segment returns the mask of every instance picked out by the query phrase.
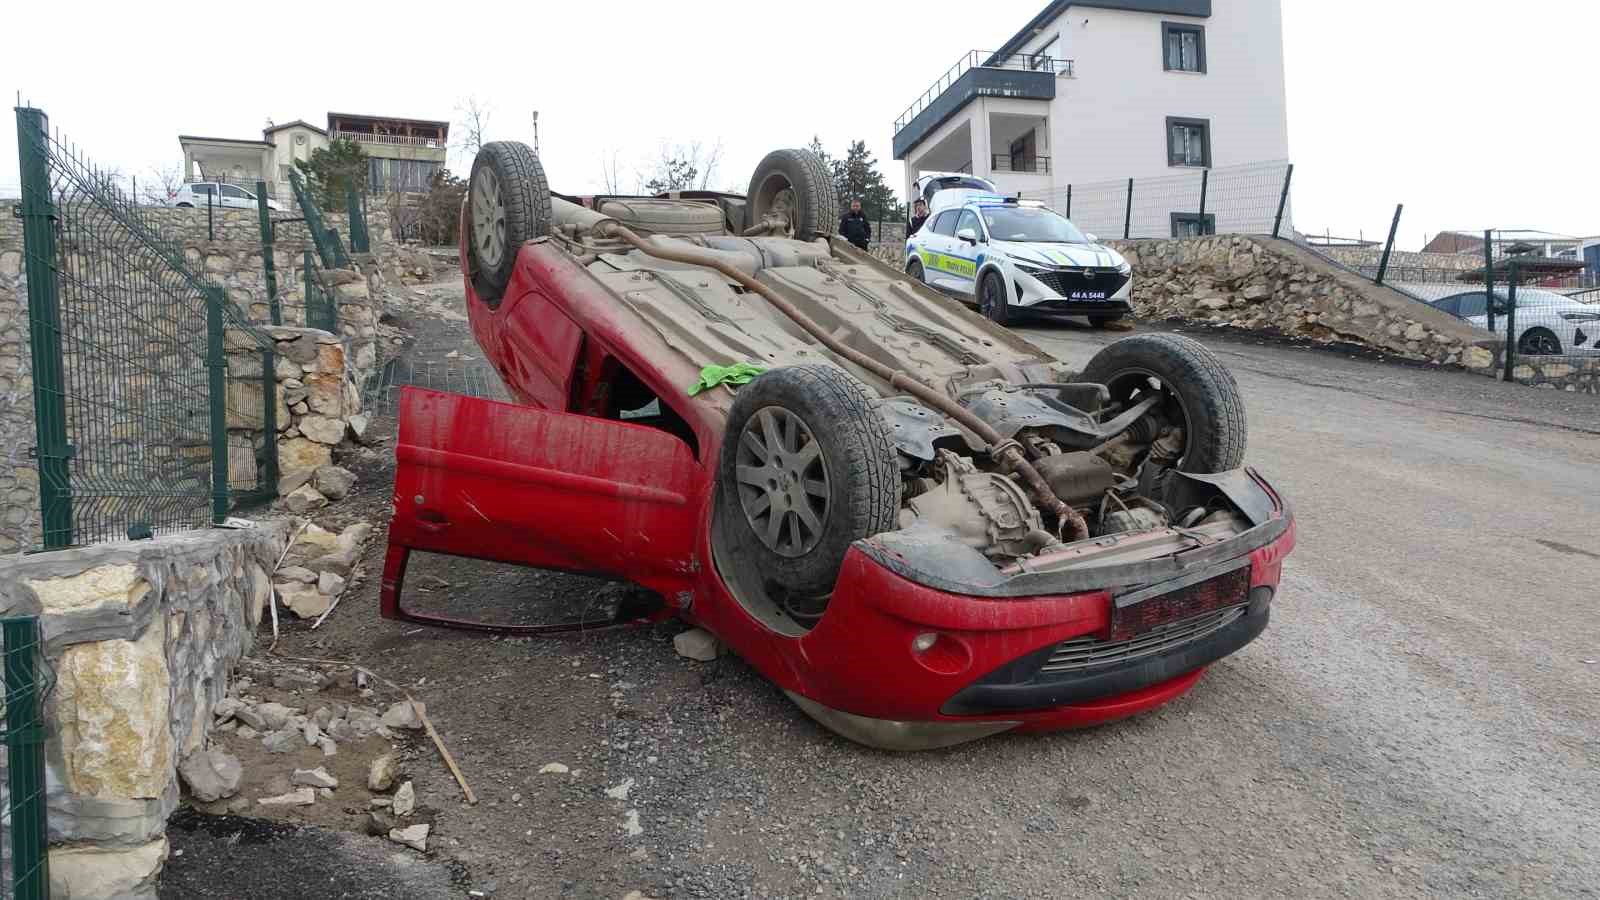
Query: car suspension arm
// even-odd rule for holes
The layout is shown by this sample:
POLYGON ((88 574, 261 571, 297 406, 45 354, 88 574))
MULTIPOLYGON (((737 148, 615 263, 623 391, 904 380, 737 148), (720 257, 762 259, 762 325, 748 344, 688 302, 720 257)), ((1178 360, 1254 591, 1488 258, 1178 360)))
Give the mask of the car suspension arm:
POLYGON ((1017 473, 1042 510, 1056 516, 1062 536, 1072 541, 1088 538, 1088 527, 1082 516, 1057 496, 1027 457, 1023 445, 1015 439, 1003 438, 992 426, 952 399, 903 371, 891 368, 841 342, 768 286, 720 259, 691 245, 668 241, 650 242, 616 221, 609 219, 596 224, 592 233, 601 238, 619 238, 648 256, 713 269, 761 297, 824 346, 845 359, 885 380, 894 388, 906 391, 922 402, 962 424, 989 445, 989 453, 1005 470, 1017 473))

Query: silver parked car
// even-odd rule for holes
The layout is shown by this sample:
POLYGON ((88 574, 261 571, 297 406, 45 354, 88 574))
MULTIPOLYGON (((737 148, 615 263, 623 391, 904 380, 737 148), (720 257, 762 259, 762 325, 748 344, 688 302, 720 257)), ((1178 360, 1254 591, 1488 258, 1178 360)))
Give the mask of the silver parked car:
MULTIPOLYGON (((235 185, 218 182, 198 182, 183 185, 169 194, 167 205, 177 207, 203 207, 209 205, 225 208, 237 208, 256 209, 258 205, 256 194, 235 185)), ((268 197, 266 201, 268 209, 281 212, 282 206, 268 197)))
MULTIPOLYGON (((1550 290, 1518 288, 1515 319, 1517 353, 1525 355, 1600 355, 1600 304, 1584 303, 1550 290)), ((1431 301, 1431 305, 1480 327, 1487 327, 1487 294, 1483 291, 1467 291, 1431 301)), ((1495 331, 1504 331, 1508 303, 1504 289, 1496 290, 1495 331)))

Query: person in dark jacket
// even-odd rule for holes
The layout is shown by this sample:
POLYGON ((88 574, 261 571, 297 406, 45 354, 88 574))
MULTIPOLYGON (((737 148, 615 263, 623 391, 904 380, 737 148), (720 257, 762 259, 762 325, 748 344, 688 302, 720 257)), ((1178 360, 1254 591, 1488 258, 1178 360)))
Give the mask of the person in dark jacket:
POLYGON ((852 200, 850 210, 842 217, 839 228, 839 234, 852 244, 863 250, 868 250, 871 237, 871 227, 863 212, 860 200, 852 200))
POLYGON ((928 210, 926 202, 919 198, 913 205, 913 215, 907 226, 907 237, 914 235, 919 231, 928 218, 928 210))

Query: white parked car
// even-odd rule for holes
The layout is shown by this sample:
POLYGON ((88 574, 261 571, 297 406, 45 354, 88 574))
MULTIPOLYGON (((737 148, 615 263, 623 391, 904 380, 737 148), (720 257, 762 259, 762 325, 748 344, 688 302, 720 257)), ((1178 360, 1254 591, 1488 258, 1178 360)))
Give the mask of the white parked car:
MULTIPOLYGON (((239 208, 256 209, 258 204, 255 194, 235 185, 216 182, 187 183, 168 195, 168 205, 176 207, 204 207, 208 205, 225 208, 239 208)), ((266 201, 268 209, 281 212, 282 206, 268 197, 266 201)))
POLYGON ((983 315, 1002 325, 1016 312, 1082 316, 1098 327, 1131 313, 1131 267, 1123 257, 1039 202, 999 196, 991 191, 950 187, 934 193, 929 220, 906 243, 906 272, 931 286, 976 304, 983 315))
MULTIPOLYGON (((1553 291, 1529 288, 1518 288, 1515 319, 1517 353, 1524 355, 1600 355, 1600 305, 1580 302, 1553 291)), ((1483 291, 1468 291, 1431 301, 1431 305, 1481 327, 1487 327, 1487 294, 1483 291)), ((1496 289, 1495 332, 1505 332, 1507 299, 1504 289, 1496 289)))

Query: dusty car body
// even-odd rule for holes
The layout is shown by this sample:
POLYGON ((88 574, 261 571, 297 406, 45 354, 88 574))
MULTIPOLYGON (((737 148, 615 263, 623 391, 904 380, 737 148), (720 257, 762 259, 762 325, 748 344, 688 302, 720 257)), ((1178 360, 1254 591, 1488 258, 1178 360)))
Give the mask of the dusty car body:
POLYGON ((1199 346, 1162 336, 1123 340, 1095 358, 1106 380, 1088 382, 1034 346, 830 236, 831 200, 802 151, 777 151, 758 168, 745 204, 724 195, 660 200, 700 209, 655 208, 648 220, 601 202, 591 209, 550 197, 536 158, 522 145, 489 145, 478 160, 463 217, 463 265, 471 330, 516 403, 407 388, 401 402, 394 509, 381 594, 386 617, 476 628, 476 623, 418 614, 400 600, 409 554, 421 550, 630 580, 663 598, 651 617, 675 616, 709 630, 829 729, 871 746, 921 750, 998 733, 1087 726, 1129 716, 1184 694, 1212 662, 1248 643, 1263 630, 1295 528, 1288 506, 1259 474, 1241 467, 1243 408, 1217 410, 1233 381, 1199 346), (748 384, 689 393, 705 367, 746 362, 767 368, 748 384), (1205 391, 1165 367, 1175 358, 1190 367, 1205 391), (724 220, 715 234, 701 227, 708 208, 724 220))

